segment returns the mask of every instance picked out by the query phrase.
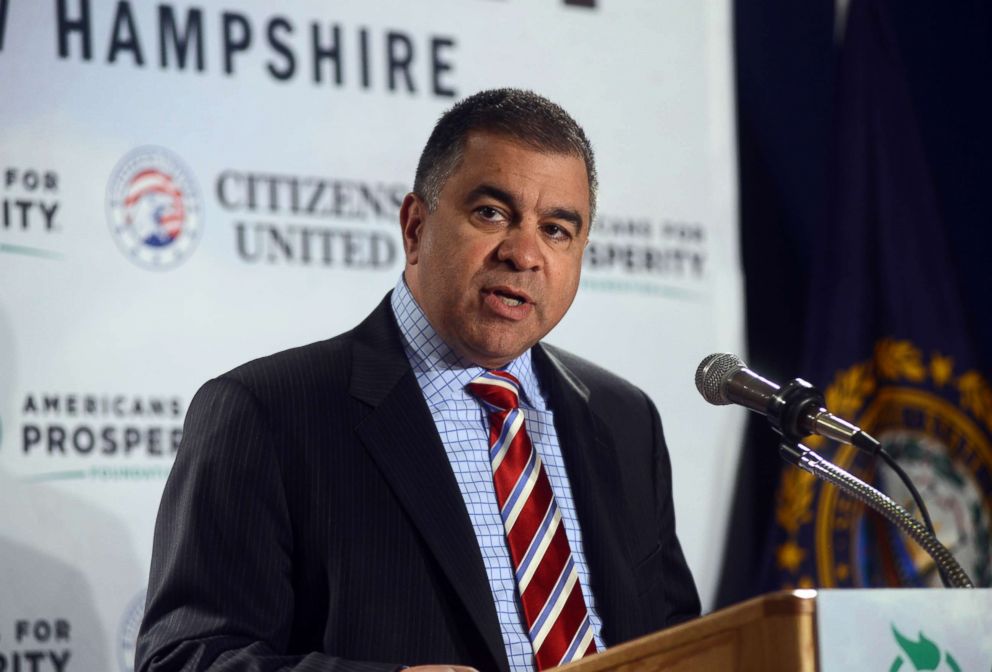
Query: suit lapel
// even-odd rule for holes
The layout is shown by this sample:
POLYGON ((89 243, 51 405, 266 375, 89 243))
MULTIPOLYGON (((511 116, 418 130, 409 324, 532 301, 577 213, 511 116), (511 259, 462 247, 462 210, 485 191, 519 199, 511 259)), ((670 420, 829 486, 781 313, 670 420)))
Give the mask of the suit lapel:
POLYGON ((490 587, 473 528, 434 422, 402 347, 388 297, 355 332, 351 394, 374 407, 357 428, 358 435, 411 518, 473 620, 488 648, 497 669, 506 672, 509 667, 490 587))
POLYGON ((543 381, 547 385, 556 428, 582 532, 583 545, 591 576, 591 586, 597 610, 603 621, 603 636, 608 646, 627 640, 636 632, 637 598, 628 538, 630 521, 622 486, 616 452, 605 424, 590 407, 588 389, 562 362, 550 349, 539 344, 533 351, 535 363, 543 381))

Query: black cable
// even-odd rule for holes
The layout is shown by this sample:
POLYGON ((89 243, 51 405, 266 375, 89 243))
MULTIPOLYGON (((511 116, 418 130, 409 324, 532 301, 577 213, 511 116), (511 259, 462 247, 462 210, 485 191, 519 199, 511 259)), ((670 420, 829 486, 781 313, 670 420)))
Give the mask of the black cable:
MULTIPOLYGON (((897 475, 906 487, 912 497, 914 502, 919 510, 927 530, 936 538, 936 533, 928 510, 920 494, 906 472, 902 468, 889 453, 885 452, 884 448, 879 447, 876 452, 882 459, 897 475)), ((941 579, 945 587, 951 587, 949 581, 939 566, 937 566, 941 579)))
POLYGON ((920 511, 923 521, 929 532, 935 536, 937 536, 933 526, 931 518, 927 508, 920 494, 909 477, 899 464, 883 449, 879 449, 878 454, 883 460, 898 476, 909 491, 917 507, 920 511))
POLYGON ((859 430, 851 439, 851 445, 873 456, 881 456, 883 460, 898 476, 907 488, 920 511, 925 525, 930 533, 936 537, 936 533, 933 527, 929 513, 923 500, 918 491, 906 473, 891 456, 883 448, 879 441, 863 430, 859 430))

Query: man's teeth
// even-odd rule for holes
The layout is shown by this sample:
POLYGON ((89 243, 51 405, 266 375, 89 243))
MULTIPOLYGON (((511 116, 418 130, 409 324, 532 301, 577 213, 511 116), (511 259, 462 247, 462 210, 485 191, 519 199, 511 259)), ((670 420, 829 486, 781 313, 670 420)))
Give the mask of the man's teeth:
POLYGON ((507 296, 501 294, 497 294, 497 297, 508 306, 518 306, 524 304, 523 300, 507 296))

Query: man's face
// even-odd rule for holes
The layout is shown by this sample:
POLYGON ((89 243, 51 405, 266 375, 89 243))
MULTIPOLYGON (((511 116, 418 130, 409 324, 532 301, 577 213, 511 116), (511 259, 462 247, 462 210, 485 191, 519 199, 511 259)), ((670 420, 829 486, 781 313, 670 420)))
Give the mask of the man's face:
POLYGON ((425 203, 414 194, 407 195, 400 214, 407 262, 405 276, 412 293, 436 331, 459 355, 485 368, 499 368, 529 349, 559 322, 571 304, 578 288, 582 256, 588 239, 590 194, 585 164, 579 156, 543 153, 496 133, 471 133, 467 138, 462 161, 443 186, 435 212, 428 213, 425 203))

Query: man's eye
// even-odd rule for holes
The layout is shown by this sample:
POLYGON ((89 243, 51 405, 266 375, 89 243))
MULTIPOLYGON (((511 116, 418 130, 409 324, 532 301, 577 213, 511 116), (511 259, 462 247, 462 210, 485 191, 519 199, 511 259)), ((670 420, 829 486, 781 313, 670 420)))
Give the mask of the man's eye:
POLYGON ((545 234, 554 241, 563 242, 567 242, 571 240, 573 236, 570 230, 558 224, 549 224, 544 227, 545 234))
POLYGON ((497 221, 503 219, 503 214, 497 208, 490 206, 482 206, 476 209, 476 213, 483 219, 489 221, 497 221))

